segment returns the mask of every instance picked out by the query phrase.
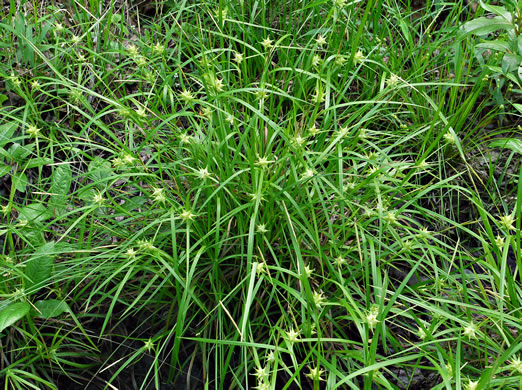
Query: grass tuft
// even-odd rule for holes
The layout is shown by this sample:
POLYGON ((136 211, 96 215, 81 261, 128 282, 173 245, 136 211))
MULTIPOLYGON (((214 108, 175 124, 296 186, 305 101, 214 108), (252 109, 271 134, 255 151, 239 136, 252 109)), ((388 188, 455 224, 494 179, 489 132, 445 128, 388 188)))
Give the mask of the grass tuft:
POLYGON ((474 36, 463 34, 482 14, 472 2, 404 1, 243 1, 223 0, 147 2, 64 1, 12 2, 0 10, 0 370, 6 389, 66 388, 307 389, 519 389, 522 382, 521 252, 520 247, 521 185, 519 77, 474 36))

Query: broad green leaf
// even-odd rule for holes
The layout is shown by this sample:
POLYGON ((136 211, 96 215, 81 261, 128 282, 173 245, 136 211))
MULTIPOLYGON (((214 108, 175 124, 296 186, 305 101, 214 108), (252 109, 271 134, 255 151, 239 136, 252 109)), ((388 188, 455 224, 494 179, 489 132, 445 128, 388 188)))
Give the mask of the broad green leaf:
POLYGON ((48 22, 45 22, 40 25, 40 30, 37 38, 40 44, 40 50, 43 52, 48 49, 47 45, 43 45, 40 43, 45 40, 47 35, 50 30, 54 27, 52 23, 48 22))
POLYGON ((512 23, 512 17, 511 13, 504 8, 505 7, 491 5, 486 3, 481 0, 480 3, 481 7, 487 11, 491 13, 495 14, 501 17, 507 21, 511 23, 512 23))
POLYGON ((115 13, 114 13, 111 18, 111 23, 115 23, 113 24, 120 23, 122 19, 122 18, 121 14, 115 13))
POLYGON ((56 317, 71 310, 65 301, 54 299, 49 299, 47 300, 40 300, 34 303, 34 308, 32 311, 34 316, 41 317, 47 319, 51 318, 56 317))
MULTIPOLYGON (((490 143, 489 146, 491 148, 505 148, 510 149, 516 152, 517 153, 522 154, 522 139, 519 139, 511 138, 509 139, 502 139, 496 140, 490 143)), ((522 113, 522 104, 518 104, 514 107, 522 113)))
POLYGON ((499 105, 505 104, 504 95, 502 92, 503 91, 499 88, 495 88, 492 95, 496 104, 499 105))
POLYGON ((519 53, 517 54, 522 55, 522 35, 519 35, 517 41, 518 51, 519 53))
POLYGON ((7 102, 8 98, 6 95, 2 94, 0 94, 0 107, 6 100, 7 102))
POLYGON ((31 307, 28 303, 24 302, 20 302, 18 303, 14 303, 3 309, 0 313, 0 332, 1 332, 15 323, 19 320, 26 316, 29 311, 31 307))
POLYGON ((42 287, 45 282, 47 281, 51 274, 53 266, 55 254, 55 246, 54 242, 49 242, 36 250, 27 263, 25 270, 26 282, 26 288, 29 289, 36 288, 35 292, 42 287))
POLYGON ((513 29, 513 24, 505 20, 504 18, 497 16, 497 17, 490 19, 483 17, 478 18, 470 21, 464 24, 462 28, 465 32, 469 34, 484 35, 494 32, 498 30, 506 30, 508 31, 513 29))
POLYGON ((514 83, 514 85, 516 85, 520 87, 520 83, 516 76, 515 77, 514 73, 507 73, 506 72, 505 77, 514 83))
POLYGON ((35 143, 23 146, 18 143, 13 143, 9 149, 8 150, 11 159, 19 163, 23 163, 24 161, 23 160, 27 158, 32 153, 35 146, 35 143))
POLYGON ((485 67, 495 73, 502 73, 502 69, 500 67, 496 66, 485 65, 485 67))
POLYGON ((512 54, 505 54, 502 60, 502 69, 504 73, 509 73, 515 71, 519 66, 522 62, 522 57, 517 56, 512 54))
POLYGON ((23 169, 28 169, 48 165, 53 163, 53 160, 49 158, 39 157, 35 157, 37 158, 32 158, 26 162, 23 166, 23 169))
POLYGON ((23 193, 27 190, 26 189, 28 182, 27 176, 22 172, 18 172, 14 174, 11 176, 13 183, 16 190, 23 193))
POLYGON ((26 206, 21 209, 18 218, 20 220, 25 220, 30 223, 34 223, 38 224, 43 222, 51 216, 48 209, 44 204, 40 203, 33 203, 26 206))
POLYGON ((20 228, 17 231, 17 235, 24 238, 26 241, 31 243, 34 247, 38 247, 44 245, 45 241, 43 233, 40 229, 34 227, 28 226, 20 228))
POLYGON ((111 176, 112 172, 111 166, 110 162, 103 159, 99 157, 95 157, 90 163, 88 169, 89 173, 89 177, 99 188, 103 188, 107 185, 105 179, 111 176))
POLYGON ((78 193, 78 198, 87 202, 92 202, 93 200, 94 195, 98 192, 93 189, 94 188, 83 188, 85 189, 80 189, 78 193))
POLYGON ((10 173, 11 171, 11 166, 6 164, 2 162, 0 162, 0 177, 4 176, 10 173))
POLYGON ((21 13, 17 13, 16 16, 14 25, 15 29, 15 31, 18 35, 23 36, 25 35, 26 27, 25 29, 26 23, 26 21, 23 14, 21 13))
POLYGON ((147 198, 139 196, 138 196, 127 199, 125 202, 122 206, 122 208, 128 211, 132 211, 138 209, 143 206, 146 202, 147 198))
POLYGON ((399 25, 401 29, 402 33, 402 34, 407 42, 411 44, 412 42, 412 40, 410 32, 408 23, 406 23, 404 19, 401 18, 399 21, 399 25))
POLYGON ((9 154, 6 149, 5 149, 2 147, 0 147, 0 156, 1 156, 3 160, 7 161, 11 161, 10 155, 9 154))
POLYGON ((489 49, 505 53, 509 51, 509 44, 505 41, 495 40, 497 41, 485 42, 476 45, 476 47, 480 48, 489 49))
POLYGON ((18 126, 18 122, 12 121, 14 122, 9 122, 0 126, 0 146, 4 146, 7 142, 11 141, 12 137, 18 126))
POLYGON ((66 196, 69 192, 72 181, 72 173, 70 165, 64 164, 56 167, 52 175, 52 180, 49 192, 51 193, 50 204, 54 210, 57 215, 61 215, 65 211, 66 203, 66 196))

